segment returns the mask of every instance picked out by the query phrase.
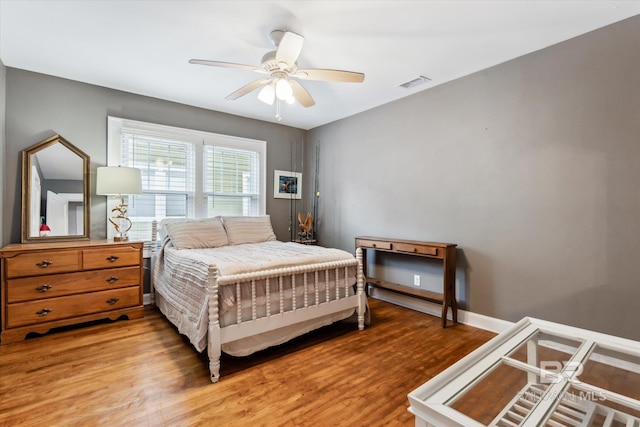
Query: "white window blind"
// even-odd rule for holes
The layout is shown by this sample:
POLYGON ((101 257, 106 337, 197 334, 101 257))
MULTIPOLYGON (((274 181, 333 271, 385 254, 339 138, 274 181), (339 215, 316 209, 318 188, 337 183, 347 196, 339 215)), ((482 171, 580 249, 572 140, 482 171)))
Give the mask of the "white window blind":
MULTIPOLYGON (((127 196, 128 211, 127 216, 132 220, 132 227, 128 234, 132 240, 150 240, 153 219, 159 221, 165 218, 196 218, 220 215, 260 215, 265 213, 266 191, 266 142, 185 129, 109 117, 108 162, 110 166, 129 166, 141 169, 143 194, 127 196)), ((107 227, 109 238, 113 233, 112 227, 107 227)), ((108 212, 113 208, 108 205, 108 212)))
POLYGON ((151 235, 152 220, 164 218, 188 218, 194 216, 195 188, 195 153, 194 144, 178 141, 136 134, 128 132, 123 132, 121 145, 122 165, 133 167, 141 169, 143 195, 128 196, 128 215, 132 222, 132 227, 129 233, 135 239, 144 238, 151 235))
POLYGON ((211 146, 204 146, 204 192, 206 197, 207 217, 219 215, 233 215, 237 216, 258 215, 259 190, 258 171, 259 164, 258 152, 211 146))

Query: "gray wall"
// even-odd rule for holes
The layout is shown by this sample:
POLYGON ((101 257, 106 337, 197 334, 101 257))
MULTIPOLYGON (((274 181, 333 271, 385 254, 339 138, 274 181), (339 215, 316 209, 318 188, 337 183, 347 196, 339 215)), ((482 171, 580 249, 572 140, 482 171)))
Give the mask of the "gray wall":
POLYGON ((290 201, 273 198, 273 169, 292 170, 292 151, 298 153, 294 168, 302 171, 302 155, 305 138, 305 131, 298 129, 203 109, 31 72, 7 67, 6 80, 6 167, 3 174, 6 185, 6 194, 3 212, 6 219, 2 224, 6 242, 20 242, 21 182, 20 154, 22 150, 54 134, 59 134, 91 157, 91 237, 97 239, 106 237, 106 197, 95 195, 95 172, 97 167, 105 165, 107 157, 106 130, 108 115, 172 126, 194 129, 267 141, 267 213, 271 214, 275 233, 280 240, 289 240, 290 201))
MULTIPOLYGON (((313 155, 316 146, 320 146, 320 217, 319 238, 322 244, 353 250, 355 235, 374 235, 458 243, 458 287, 463 306, 470 311, 512 321, 528 315, 640 340, 640 186, 640 16, 617 24, 343 120, 308 131, 308 153, 313 155)), ((425 276, 428 287, 440 280, 438 265, 419 267, 390 257, 388 266, 378 258, 374 267, 379 275, 393 276, 409 285, 416 270, 425 276)))
MULTIPOLYGON (((6 171, 5 157, 6 135, 5 129, 6 93, 6 68, 1 60, 0 63, 0 165, 2 168, 3 173, 0 173, 0 201, 6 201, 5 192, 5 186, 4 171, 6 171)), ((4 246, 4 242, 9 241, 5 237, 4 229, 0 229, 0 246, 4 246)), ((4 224, 4 209, 0 209, 0 224, 4 224)))

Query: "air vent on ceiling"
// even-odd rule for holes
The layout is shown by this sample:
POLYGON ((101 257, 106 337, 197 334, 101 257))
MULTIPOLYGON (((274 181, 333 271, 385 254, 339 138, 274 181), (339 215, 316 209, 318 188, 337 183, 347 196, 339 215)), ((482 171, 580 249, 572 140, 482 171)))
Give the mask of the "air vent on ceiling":
POLYGON ((427 77, 423 76, 420 76, 412 80, 402 84, 400 86, 405 88, 407 89, 412 88, 421 84, 431 81, 431 79, 427 77))

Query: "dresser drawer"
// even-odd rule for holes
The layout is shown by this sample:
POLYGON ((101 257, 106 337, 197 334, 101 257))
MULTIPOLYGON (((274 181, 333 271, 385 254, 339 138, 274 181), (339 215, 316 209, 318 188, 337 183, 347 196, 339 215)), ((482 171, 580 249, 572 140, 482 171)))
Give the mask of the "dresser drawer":
POLYGON ((22 253, 6 259, 5 262, 7 278, 31 276, 77 271, 80 267, 81 251, 56 251, 44 252, 33 253, 22 253))
POLYGON ((13 279, 7 280, 7 302, 11 303, 83 293, 131 286, 140 285, 140 271, 138 267, 124 267, 122 268, 72 273, 13 279))
POLYGON ((442 250, 432 246, 425 246, 417 244, 395 243, 393 247, 395 251, 423 255, 433 256, 435 257, 442 256, 442 250), (438 253, 440 250, 440 254, 438 253))
POLYGON ((131 247, 123 247, 119 248, 93 249, 83 251, 83 269, 92 269, 109 268, 125 266, 134 266, 140 264, 140 249, 131 247))
POLYGON ((134 306, 141 304, 140 297, 140 286, 60 297, 12 304, 8 304, 7 317, 7 326, 11 328, 70 318, 83 315, 119 309, 134 306))
POLYGON ((371 248, 383 250, 391 250, 391 242, 373 240, 359 239, 357 241, 357 245, 364 248, 371 248))

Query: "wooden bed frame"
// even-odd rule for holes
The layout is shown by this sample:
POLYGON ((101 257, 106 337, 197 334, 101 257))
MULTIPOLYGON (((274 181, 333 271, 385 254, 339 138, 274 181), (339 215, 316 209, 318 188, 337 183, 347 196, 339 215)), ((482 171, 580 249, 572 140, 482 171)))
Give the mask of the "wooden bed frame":
MULTIPOLYGON (((363 330, 365 322, 366 298, 364 287, 363 261, 362 250, 357 248, 355 259, 328 262, 218 277, 218 268, 210 264, 208 274, 208 328, 207 347, 211 380, 216 383, 220 377, 220 361, 222 344, 263 333, 353 308, 357 310, 357 321, 359 330, 363 330), (245 282, 251 285, 251 302, 252 320, 241 320, 241 304, 236 304, 238 312, 236 324, 221 326, 219 319, 219 287, 224 286, 235 286, 237 295, 245 282), (346 275, 347 269, 355 265, 356 269, 356 293, 350 296, 346 289, 353 286, 346 279, 344 285, 337 286, 330 291, 329 286, 325 286, 325 302, 320 302, 318 284, 328 283, 329 271, 334 270, 337 278, 340 270, 346 275), (275 313, 267 312, 265 316, 258 317, 256 307, 256 281, 266 280, 267 307, 270 307, 269 300, 270 290, 279 295, 279 310, 275 313), (289 277, 294 288, 295 286, 295 276, 303 275, 303 306, 297 308, 295 298, 291 298, 293 306, 289 309, 285 309, 284 298, 285 290, 283 284, 284 278, 289 277), (314 295, 313 304, 308 303, 310 295, 314 295), (308 291, 311 285, 315 290, 312 294, 308 291), (330 292, 335 292, 331 296, 336 298, 329 301, 330 292), (278 288, 269 288, 270 284, 274 284, 278 288)), ((153 242, 157 242, 157 224, 153 223, 153 242)), ((155 259, 156 247, 155 243, 152 247, 152 263, 155 259)), ((153 270, 151 292, 153 296, 153 270)))

